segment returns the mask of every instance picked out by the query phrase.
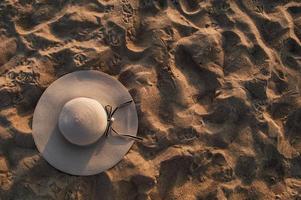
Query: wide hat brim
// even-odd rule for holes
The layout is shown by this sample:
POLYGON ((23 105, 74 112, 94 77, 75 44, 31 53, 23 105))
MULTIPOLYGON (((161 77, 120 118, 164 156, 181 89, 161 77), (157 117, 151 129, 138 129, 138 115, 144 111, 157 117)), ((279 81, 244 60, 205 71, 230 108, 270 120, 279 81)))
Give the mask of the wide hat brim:
MULTIPOLYGON (((104 171, 112 167, 118 163, 130 149, 134 141, 111 134, 107 137, 103 136, 94 144, 86 146, 79 146, 68 142, 60 132, 58 126, 58 120, 60 112, 65 103, 72 99, 79 97, 85 97, 95 99, 104 106, 109 105, 114 107, 133 99, 128 91, 119 81, 104 73, 92 70, 84 70, 75 72, 65 75, 54 82, 46 89, 39 100, 34 112, 32 127, 32 132, 35 143, 42 156, 47 160, 49 164, 62 171, 74 175, 93 175, 104 171)), ((138 119, 136 109, 134 103, 129 105, 118 110, 114 115, 115 120, 113 126, 115 130, 122 134, 127 134, 136 136, 138 128, 138 119)))

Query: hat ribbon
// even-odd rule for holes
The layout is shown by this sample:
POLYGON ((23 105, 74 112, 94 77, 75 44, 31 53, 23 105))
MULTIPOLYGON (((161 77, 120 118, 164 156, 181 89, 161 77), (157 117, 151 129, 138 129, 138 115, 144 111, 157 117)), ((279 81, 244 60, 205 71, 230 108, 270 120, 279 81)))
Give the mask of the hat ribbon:
POLYGON ((106 129, 104 134, 107 138, 110 132, 111 133, 113 132, 119 136, 129 138, 127 139, 132 139, 138 141, 143 141, 143 138, 141 137, 131 135, 127 134, 121 134, 116 131, 112 126, 115 119, 113 117, 117 110, 121 108, 131 104, 134 101, 132 100, 126 102, 121 104, 114 109, 113 108, 111 105, 106 105, 105 108, 107 115, 107 119, 108 121, 106 129))

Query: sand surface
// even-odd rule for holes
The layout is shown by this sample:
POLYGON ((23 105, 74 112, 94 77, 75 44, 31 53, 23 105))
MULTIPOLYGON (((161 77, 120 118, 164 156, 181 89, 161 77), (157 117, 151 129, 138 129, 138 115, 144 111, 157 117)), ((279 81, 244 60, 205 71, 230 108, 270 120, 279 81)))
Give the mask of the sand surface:
POLYGON ((0 200, 7 200, 74 200, 158 200, 265 199, 301 199, 301 100, 300 96, 301 78, 301 2, 284 0, 271 1, 265 0, 224 1, 194 0, 0 0, 0 200), (139 130, 138 135, 145 138, 145 143, 137 143, 119 164, 105 173, 88 177, 77 177, 64 174, 51 167, 38 153, 31 134, 31 120, 36 103, 44 90, 56 79, 67 73, 84 69, 99 70, 115 77, 127 87, 136 102, 139 116, 139 130))

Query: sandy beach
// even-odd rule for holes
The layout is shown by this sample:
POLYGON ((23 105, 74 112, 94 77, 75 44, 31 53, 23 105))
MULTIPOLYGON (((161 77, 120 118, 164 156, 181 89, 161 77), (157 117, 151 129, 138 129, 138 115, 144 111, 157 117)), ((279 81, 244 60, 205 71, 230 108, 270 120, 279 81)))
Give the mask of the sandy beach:
POLYGON ((216 200, 301 200, 301 100, 300 96, 301 80, 301 2, 284 0, 271 1, 263 0, 223 0, 219 1, 205 0, 0 0, 0 200, 216 200), (67 175, 50 166, 38 152, 33 139, 31 126, 34 109, 41 95, 51 83, 67 73, 90 69, 104 72, 118 79, 128 90, 136 103, 139 119, 138 136, 143 137, 145 142, 136 142, 123 160, 113 168, 98 175, 84 177, 67 175))

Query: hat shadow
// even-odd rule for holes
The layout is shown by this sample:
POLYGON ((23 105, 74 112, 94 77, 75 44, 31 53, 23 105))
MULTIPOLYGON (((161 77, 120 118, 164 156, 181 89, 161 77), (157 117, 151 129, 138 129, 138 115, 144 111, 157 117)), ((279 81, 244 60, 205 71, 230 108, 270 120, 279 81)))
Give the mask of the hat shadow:
MULTIPOLYGON (((91 157, 94 152, 92 150, 88 151, 87 152, 87 148, 95 149, 92 147, 98 145, 96 144, 92 144, 88 146, 81 146, 74 144, 73 144, 66 139, 61 133, 58 127, 58 125, 56 125, 56 126, 52 131, 43 151, 41 152, 44 156, 46 154, 51 155, 50 153, 48 154, 47 152, 52 152, 55 147, 53 144, 56 144, 59 139, 61 144, 57 145, 62 145, 62 144, 68 146, 68 149, 70 146, 70 151, 75 150, 80 154, 76 155, 81 158, 76 164, 74 167, 78 173, 83 172, 86 168, 91 157), (77 150, 80 148, 83 149, 85 153, 85 156, 81 155, 81 151, 77 150)), ((74 171, 70 165, 72 165, 75 163, 71 163, 67 161, 70 159, 65 159, 59 161, 61 167, 58 168, 55 164, 56 163, 58 159, 51 159, 53 157, 49 157, 51 158, 46 161, 55 168, 64 173, 66 173, 72 175, 81 175, 79 174, 71 172, 74 171), (67 171, 63 169, 72 169, 67 171)), ((59 153, 63 153, 60 157, 63 158, 70 158, 70 155, 65 154, 64 156, 64 152, 56 152, 59 153)), ((101 142, 100 140, 96 143, 101 142)))
POLYGON ((104 135, 98 140, 94 143, 86 146, 81 146, 73 144, 66 139, 60 131, 57 124, 56 126, 52 131, 43 151, 41 152, 44 156, 45 154, 49 155, 48 159, 46 159, 49 164, 60 171, 67 174, 74 175, 78 176, 84 173, 87 169, 87 167, 93 155, 97 154, 103 149, 104 143, 108 143, 111 145, 123 145, 129 143, 129 140, 125 138, 121 138, 110 134, 107 139, 104 135), (62 145, 67 145, 65 153, 68 152, 77 152, 76 156, 79 158, 77 162, 73 162, 71 163, 67 161, 71 159, 75 160, 74 154, 70 155, 66 154, 65 155, 58 151, 52 151, 56 147, 52 144, 57 144, 57 146, 62 145), (61 153, 61 158, 59 161, 56 156, 52 157, 50 156, 57 153, 61 153), (71 165, 75 165, 73 170, 71 165), (57 163, 59 163, 60 167, 57 166, 57 163), (117 137, 113 139, 109 137, 117 137), (69 158, 67 159, 62 159, 64 158, 69 158), (60 141, 60 144, 57 142, 60 141))

